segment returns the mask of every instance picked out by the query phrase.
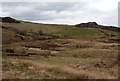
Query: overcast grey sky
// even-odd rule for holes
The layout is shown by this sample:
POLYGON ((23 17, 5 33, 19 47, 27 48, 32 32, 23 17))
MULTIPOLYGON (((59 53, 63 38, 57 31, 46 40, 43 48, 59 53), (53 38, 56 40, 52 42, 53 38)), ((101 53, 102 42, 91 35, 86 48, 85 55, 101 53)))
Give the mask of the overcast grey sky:
POLYGON ((68 24, 73 25, 81 23, 89 22, 93 22, 94 21, 98 23, 98 24, 109 25, 117 26, 118 24, 118 1, 120 0, 81 0, 73 2, 74 1, 68 2, 61 1, 59 2, 47 2, 49 1, 43 2, 37 1, 35 2, 31 0, 32 2, 27 1, 25 2, 22 0, 19 2, 12 2, 9 0, 8 1, 10 2, 2 2, 2 13, 1 11, 0 16, 8 16, 12 17, 16 19, 29 21, 34 22, 43 23, 60 24, 68 24))

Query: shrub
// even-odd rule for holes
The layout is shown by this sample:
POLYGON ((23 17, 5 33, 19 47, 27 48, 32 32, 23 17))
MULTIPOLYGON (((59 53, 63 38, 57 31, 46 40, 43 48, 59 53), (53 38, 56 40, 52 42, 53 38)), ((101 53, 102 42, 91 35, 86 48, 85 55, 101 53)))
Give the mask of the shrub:
POLYGON ((14 53, 14 50, 12 49, 6 49, 6 53, 14 53))
POLYGON ((77 54, 73 54, 73 57, 76 58, 78 57, 77 54))
POLYGON ((53 40, 55 38, 59 38, 53 34, 52 35, 53 40))
POLYGON ((43 31, 40 29, 38 32, 39 35, 43 35, 43 31))
POLYGON ((30 32, 33 33, 33 29, 30 29, 30 32))
POLYGON ((51 42, 51 40, 47 40, 47 42, 51 42))
POLYGON ((26 35, 27 32, 24 30, 20 31, 17 31, 18 34, 22 35, 26 35))
POLYGON ((76 48, 82 48, 82 45, 78 45, 77 43, 76 48))

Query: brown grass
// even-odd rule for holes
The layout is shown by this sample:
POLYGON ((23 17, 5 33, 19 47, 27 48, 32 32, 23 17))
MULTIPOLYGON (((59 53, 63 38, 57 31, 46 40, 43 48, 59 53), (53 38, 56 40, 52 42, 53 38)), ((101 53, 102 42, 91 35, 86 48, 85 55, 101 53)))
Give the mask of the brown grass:
POLYGON ((37 23, 39 24, 33 23, 29 23, 23 22, 19 24, 13 23, 9 24, 11 23, 2 23, 2 25, 6 27, 10 27, 23 31, 21 30, 31 31, 32 28, 33 32, 37 32, 41 29, 44 33, 50 33, 57 32, 65 30, 65 28, 68 26, 63 25, 55 26, 57 25, 53 25, 47 24, 49 25, 43 24, 37 23))
POLYGON ((50 65, 44 64, 46 65, 42 64, 37 64, 37 63, 26 60, 18 60, 17 62, 20 64, 24 65, 26 67, 35 67, 33 68, 40 70, 38 69, 43 69, 47 71, 52 71, 52 72, 64 74, 73 78, 86 79, 115 79, 118 78, 104 73, 103 71, 103 73, 95 72, 94 73, 89 71, 80 70, 76 70, 72 68, 60 66, 54 65, 50 65))

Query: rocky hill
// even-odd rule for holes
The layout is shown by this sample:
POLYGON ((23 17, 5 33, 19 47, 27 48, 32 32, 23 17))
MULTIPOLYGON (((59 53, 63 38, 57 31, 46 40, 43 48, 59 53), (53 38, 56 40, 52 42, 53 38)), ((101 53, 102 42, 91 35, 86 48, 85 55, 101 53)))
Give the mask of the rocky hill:
POLYGON ((96 22, 89 22, 87 23, 83 23, 75 25, 75 27, 84 27, 93 28, 97 28, 107 30, 118 32, 120 32, 120 28, 119 27, 109 26, 98 25, 96 22))
POLYGON ((0 17, 0 22, 4 22, 11 23, 19 23, 21 22, 10 17, 0 17))

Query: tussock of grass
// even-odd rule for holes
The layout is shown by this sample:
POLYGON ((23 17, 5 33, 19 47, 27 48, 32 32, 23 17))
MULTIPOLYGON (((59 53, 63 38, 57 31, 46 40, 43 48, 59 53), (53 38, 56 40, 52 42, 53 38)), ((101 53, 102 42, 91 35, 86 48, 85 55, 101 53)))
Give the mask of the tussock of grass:
POLYGON ((76 70, 72 68, 60 66, 54 65, 50 65, 38 64, 34 62, 23 60, 22 60, 18 61, 18 62, 26 67, 35 67, 33 68, 40 70, 38 69, 43 69, 48 71, 52 71, 52 72, 64 74, 71 77, 71 78, 84 79, 114 79, 117 78, 106 74, 105 73, 101 74, 98 72, 92 73, 88 71, 80 70, 76 70))

